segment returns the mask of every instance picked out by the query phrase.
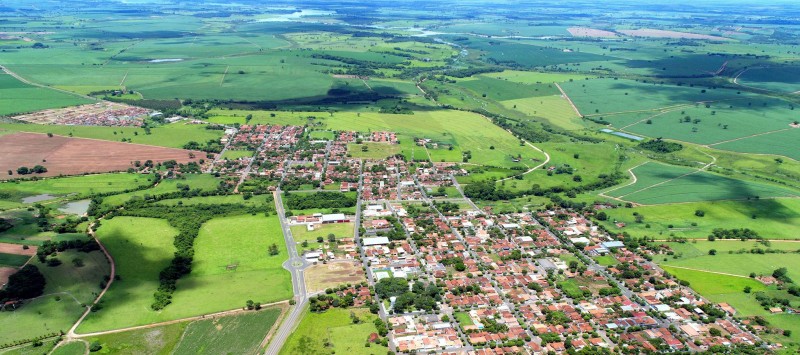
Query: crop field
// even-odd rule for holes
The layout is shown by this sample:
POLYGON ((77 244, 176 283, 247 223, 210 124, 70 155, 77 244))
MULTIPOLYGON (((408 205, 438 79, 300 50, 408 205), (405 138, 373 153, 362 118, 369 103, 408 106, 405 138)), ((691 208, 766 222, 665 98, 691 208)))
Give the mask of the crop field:
POLYGON ((371 314, 365 309, 348 309, 332 308, 322 313, 316 313, 306 312, 296 330, 290 336, 279 354, 341 354, 345 353, 372 354, 386 354, 387 348, 374 343, 368 348, 364 346, 370 334, 376 331, 373 322, 376 316, 371 314), (352 324, 350 317, 351 310, 363 321, 359 324, 352 324), (333 345, 329 347, 324 346, 325 341, 330 341, 333 345))
MULTIPOLYGON (((195 162, 206 155, 203 152, 141 145, 57 136, 49 137, 43 134, 19 133, 0 136, 0 151, 8 153, 0 157, 0 170, 16 171, 21 166, 32 168, 36 165, 42 165, 47 168, 47 172, 35 176, 75 175, 85 173, 98 173, 112 171, 121 171, 133 167, 133 162, 151 160, 157 163, 169 160, 174 160, 180 163, 195 162)), ((2 174, 5 179, 18 178, 21 176, 2 174)))
POLYGON ((55 135, 97 139, 111 141, 120 141, 124 138, 130 143, 177 148, 181 148, 190 141, 203 142, 210 140, 219 140, 224 132, 217 130, 207 130, 204 125, 194 125, 178 122, 152 128, 149 136, 142 128, 128 127, 73 126, 53 125, 19 124, 15 123, 0 123, 0 130, 5 130, 19 132, 42 133, 51 133, 55 135))
POLYGON ((96 341, 101 344, 103 349, 97 353, 104 354, 141 354, 170 355, 180 341, 183 333, 190 322, 180 322, 154 327, 107 334, 91 337, 85 340, 92 342, 96 341))
POLYGON ((174 354, 218 354, 229 353, 233 351, 252 354, 258 352, 261 342, 277 320, 281 312, 280 308, 271 308, 265 310, 245 313, 233 316, 199 320, 188 325, 178 345, 174 350, 174 354))
POLYGON ((482 74, 481 77, 488 77, 526 84, 536 84, 558 82, 564 82, 590 79, 594 79, 593 75, 562 73, 553 73, 529 71, 505 70, 505 71, 497 73, 482 74))
POLYGON ((774 67, 752 68, 745 70, 736 78, 738 83, 745 86, 749 86, 771 91, 783 93, 793 93, 798 91, 797 82, 800 81, 800 67, 793 66, 791 67, 774 67))
POLYGON ((702 171, 665 165, 657 163, 648 163, 637 167, 632 171, 637 177, 636 183, 606 193, 607 195, 643 204, 653 204, 753 198, 778 197, 795 197, 800 196, 797 192, 789 189, 762 183, 739 180, 702 171))
POLYGON ((601 79, 579 80, 560 84, 570 98, 575 104, 583 115, 598 115, 608 119, 610 114, 634 111, 664 109, 702 101, 741 100, 749 99, 754 96, 743 92, 739 95, 736 91, 724 89, 711 89, 704 87, 691 87, 687 85, 681 86, 662 84, 651 81, 646 82, 621 79, 617 80, 606 78, 601 79))
POLYGON ((292 286, 289 272, 281 267, 288 257, 277 215, 271 217, 244 215, 214 219, 203 225, 194 245, 195 254, 192 273, 178 281, 172 304, 161 312, 160 316, 167 320, 234 309, 244 306, 247 300, 268 303, 289 299, 292 294, 292 286), (268 255, 268 248, 273 243, 279 246, 279 254, 274 256, 268 255))
POLYGON ((84 104, 92 102, 91 100, 66 93, 44 88, 27 85, 19 81, 10 75, 0 71, 0 105, 0 116, 32 112, 44 109, 65 107, 75 105, 84 104))
POLYGON ((478 78, 463 79, 458 81, 458 85, 465 88, 478 95, 498 101, 512 100, 530 97, 560 95, 559 89, 552 83, 535 83, 531 84, 515 82, 516 81, 498 79, 487 76, 483 76, 478 78))
POLYGON ((175 250, 173 239, 177 232, 166 220, 134 217, 117 217, 111 220, 102 220, 102 225, 97 231, 97 236, 113 256, 116 266, 116 272, 122 280, 114 282, 103 298, 104 308, 100 311, 91 313, 79 327, 78 332, 83 333, 114 329, 157 322, 165 319, 162 314, 152 311, 150 306, 153 301, 153 293, 157 290, 159 283, 158 275, 171 261, 175 250))
POLYGON ((713 145, 714 148, 746 153, 771 154, 782 155, 800 162, 800 150, 797 149, 796 143, 800 138, 800 128, 790 128, 784 130, 774 131, 774 133, 770 133, 713 145))
POLYGON ((631 209, 623 208, 603 210, 610 218, 603 224, 611 231, 626 232, 637 237, 646 236, 658 238, 665 238, 670 235, 692 239, 704 239, 716 228, 751 228, 767 239, 797 239, 796 227, 800 222, 800 199, 783 198, 742 201, 710 201, 665 205, 639 206, 631 209), (635 223, 634 211, 644 217, 644 223, 635 223), (613 225, 614 221, 624 222, 626 226, 621 229, 613 225), (703 211, 704 217, 694 216, 697 210, 703 211), (733 227, 731 221, 736 221, 733 227))
POLYGON ((501 103, 505 108, 515 110, 530 116, 541 118, 553 125, 568 130, 576 130, 585 128, 590 124, 585 120, 581 119, 566 99, 558 95, 552 96, 533 97, 503 101, 501 103))

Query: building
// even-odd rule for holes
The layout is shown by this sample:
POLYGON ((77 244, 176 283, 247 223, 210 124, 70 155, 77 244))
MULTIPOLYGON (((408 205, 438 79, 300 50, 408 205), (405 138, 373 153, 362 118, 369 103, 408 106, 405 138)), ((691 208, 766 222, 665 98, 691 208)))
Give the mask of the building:
POLYGON ((386 237, 373 237, 371 238, 364 238, 362 239, 362 243, 363 247, 388 245, 390 242, 388 238, 386 237))

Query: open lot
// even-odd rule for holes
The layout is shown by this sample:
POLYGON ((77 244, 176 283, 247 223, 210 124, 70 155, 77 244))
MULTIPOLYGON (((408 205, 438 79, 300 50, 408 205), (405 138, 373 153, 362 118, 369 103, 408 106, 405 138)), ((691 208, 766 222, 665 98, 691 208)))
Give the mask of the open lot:
POLYGON ((155 162, 174 160, 180 163, 195 162, 205 157, 205 153, 196 151, 104 141, 91 139, 70 138, 59 136, 49 137, 43 134, 21 133, 0 135, 0 150, 7 153, 0 156, 0 170, 14 171, 14 175, 4 174, 0 175, 7 179, 11 178, 28 177, 28 175, 19 176, 16 171, 19 167, 25 167, 32 168, 36 165, 41 165, 47 168, 47 172, 42 174, 31 174, 37 176, 75 175, 85 173, 96 173, 125 170, 133 167, 133 162, 151 160, 155 162))
POLYGON ((360 262, 346 261, 338 261, 325 264, 320 264, 309 267, 305 271, 305 278, 308 291, 312 293, 322 291, 328 288, 336 287, 343 284, 356 284, 366 280, 366 278, 360 262))

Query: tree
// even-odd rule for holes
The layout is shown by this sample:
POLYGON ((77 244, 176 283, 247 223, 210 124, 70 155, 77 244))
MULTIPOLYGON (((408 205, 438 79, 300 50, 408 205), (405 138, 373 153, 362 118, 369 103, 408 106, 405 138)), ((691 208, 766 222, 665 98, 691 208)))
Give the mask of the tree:
POLYGON ((5 289, 0 291, 0 300, 26 299, 36 297, 42 295, 46 284, 45 278, 36 266, 28 264, 17 272, 8 278, 8 282, 5 289))
POLYGON ((696 210, 694 214, 699 217, 704 217, 705 214, 703 210, 698 210, 700 209, 696 210))
POLYGON ((709 255, 713 255, 712 256, 717 254, 717 253, 716 249, 710 249, 708 253, 709 255))
POLYGON ((713 336, 721 336, 721 331, 719 329, 715 328, 710 328, 709 330, 709 334, 713 336))
POLYGON ((25 175, 29 174, 29 169, 27 167, 23 166, 17 169, 17 173, 20 175, 25 175))
POLYGON ((97 341, 93 341, 95 342, 92 342, 89 348, 90 352, 96 352, 101 350, 102 349, 102 345, 97 341))
POLYGON ((34 173, 39 174, 47 172, 47 170, 45 167, 40 165, 37 165, 33 167, 31 171, 34 173))
POLYGON ((751 286, 745 286, 743 290, 744 293, 751 293, 752 289, 751 286))
POLYGON ((273 243, 273 244, 269 246, 268 251, 270 256, 274 256, 279 254, 279 250, 277 246, 277 244, 273 243))

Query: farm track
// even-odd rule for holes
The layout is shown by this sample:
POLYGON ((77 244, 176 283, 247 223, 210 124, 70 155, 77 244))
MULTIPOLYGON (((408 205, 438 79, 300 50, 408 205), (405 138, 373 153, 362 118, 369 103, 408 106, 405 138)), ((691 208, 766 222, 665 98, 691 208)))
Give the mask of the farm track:
POLYGON ((555 86, 558 88, 562 95, 570 104, 575 112, 579 117, 583 117, 577 107, 566 93, 561 87, 559 84, 554 82, 555 86))
POLYGON ((226 68, 224 72, 220 81, 220 86, 222 86, 224 82, 226 76, 230 67, 231 66, 226 66, 226 68))
MULTIPOLYGON (((90 306, 87 306, 84 312, 78 320, 69 330, 66 335, 66 340, 69 341, 77 336, 75 331, 82 322, 91 311, 91 308, 98 303, 108 290, 115 280, 116 272, 116 266, 113 258, 106 248, 97 237, 95 229, 96 223, 92 223, 87 229, 87 233, 92 237, 99 246, 109 262, 110 270, 109 279, 104 289, 97 296, 90 306)), ((103 220, 105 216, 98 218, 98 221, 103 220)))
POLYGON ((716 157, 710 155, 704 152, 700 151, 702 153, 709 156, 713 159, 712 161, 701 168, 695 171, 689 173, 683 174, 674 178, 663 181, 632 192, 624 195, 619 196, 619 199, 629 195, 638 193, 649 189, 658 186, 668 183, 675 180, 707 170, 711 166, 717 161, 716 157))
POLYGON ((617 197, 608 196, 606 194, 628 186, 635 184, 638 180, 636 175, 633 173, 633 169, 637 168, 646 164, 651 161, 647 161, 628 169, 628 173, 632 176, 632 181, 627 184, 615 187, 611 189, 604 192, 597 194, 602 197, 610 198, 622 202, 633 202, 623 200, 617 197))
POLYGON ((712 271, 700 269, 684 267, 665 264, 664 266, 674 268, 688 270, 702 272, 721 275, 734 277, 750 279, 750 277, 748 276, 734 274, 721 272, 712 271))
POLYGON ((8 69, 8 68, 0 64, 0 70, 16 79, 25 84, 41 88, 46 89, 57 91, 66 94, 90 100, 95 101, 100 101, 100 99, 91 96, 83 95, 73 92, 41 84, 33 82, 8 69))
POLYGON ((759 133, 747 136, 737 138, 719 142, 706 145, 704 146, 707 147, 711 147, 713 146, 722 144, 746 139, 769 134, 791 130, 794 128, 786 128, 782 129, 759 133))

